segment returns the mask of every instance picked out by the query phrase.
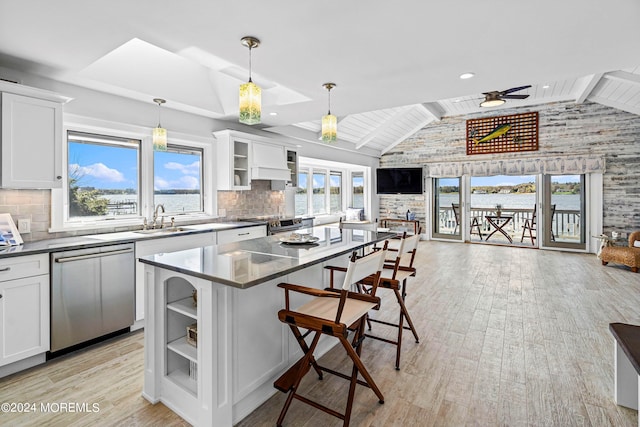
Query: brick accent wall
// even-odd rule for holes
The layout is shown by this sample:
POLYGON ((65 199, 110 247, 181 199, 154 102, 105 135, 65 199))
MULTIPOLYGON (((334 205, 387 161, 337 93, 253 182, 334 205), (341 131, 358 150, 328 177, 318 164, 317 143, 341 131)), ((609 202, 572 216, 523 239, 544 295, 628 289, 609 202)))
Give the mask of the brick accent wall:
MULTIPOLYGON (((466 116, 447 117, 440 121, 431 123, 381 157, 380 167, 400 167, 419 166, 432 162, 482 160, 501 158, 539 157, 558 155, 585 154, 600 154, 606 157, 606 170, 603 176, 603 227, 605 232, 616 230, 628 233, 640 229, 640 116, 595 103, 576 104, 571 101, 517 109, 503 109, 466 116), (528 111, 539 111, 539 148, 538 152, 507 153, 496 155, 465 155, 466 119, 521 113, 528 111)), ((407 195, 387 196, 380 196, 380 217, 386 217, 388 212, 393 217, 403 216, 410 208, 424 224, 425 216, 424 198, 407 195)))

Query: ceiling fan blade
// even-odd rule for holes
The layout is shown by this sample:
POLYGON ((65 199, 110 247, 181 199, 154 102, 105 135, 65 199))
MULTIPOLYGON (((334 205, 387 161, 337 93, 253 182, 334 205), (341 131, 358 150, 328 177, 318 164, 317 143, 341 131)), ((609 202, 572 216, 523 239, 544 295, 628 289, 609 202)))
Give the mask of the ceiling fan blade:
POLYGON ((505 95, 514 92, 526 89, 531 87, 531 85, 525 85, 527 86, 516 87, 508 89, 499 93, 503 94, 501 95, 505 95))
POLYGON ((513 95, 504 95, 499 98, 506 99, 525 99, 529 97, 531 95, 526 94, 520 95, 517 94, 513 95))

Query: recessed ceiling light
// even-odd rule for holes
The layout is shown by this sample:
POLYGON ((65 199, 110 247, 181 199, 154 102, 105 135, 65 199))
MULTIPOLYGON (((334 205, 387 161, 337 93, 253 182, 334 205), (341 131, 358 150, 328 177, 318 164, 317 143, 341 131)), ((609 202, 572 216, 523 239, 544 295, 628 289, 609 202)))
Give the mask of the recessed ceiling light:
POLYGON ((276 116, 279 114, 276 112, 270 112, 269 115, 272 116, 276 116))
POLYGON ((460 99, 456 99, 452 102, 457 103, 461 102, 461 100, 460 99))
POLYGON ((464 72, 466 73, 462 73, 459 77, 461 79, 467 79, 471 78, 475 76, 475 74, 471 72, 464 72))
POLYGON ((548 85, 545 85, 544 84, 543 89, 547 89, 551 86, 548 85))

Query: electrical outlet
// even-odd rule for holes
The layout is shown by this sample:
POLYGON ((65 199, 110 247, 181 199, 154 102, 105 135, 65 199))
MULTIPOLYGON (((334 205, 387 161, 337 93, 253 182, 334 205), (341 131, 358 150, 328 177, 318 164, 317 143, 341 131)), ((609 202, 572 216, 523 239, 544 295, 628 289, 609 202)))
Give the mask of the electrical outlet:
POLYGON ((30 229, 30 219, 26 218, 21 218, 23 219, 18 219, 18 231, 21 233, 26 234, 31 232, 30 229))

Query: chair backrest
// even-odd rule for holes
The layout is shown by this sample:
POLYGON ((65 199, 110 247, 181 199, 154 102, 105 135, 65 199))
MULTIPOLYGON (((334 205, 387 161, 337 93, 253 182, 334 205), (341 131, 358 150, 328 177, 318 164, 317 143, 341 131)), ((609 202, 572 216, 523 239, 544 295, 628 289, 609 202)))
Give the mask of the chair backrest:
POLYGON ((537 208, 537 204, 534 204, 533 212, 532 215, 531 220, 531 224, 536 224, 537 208))
POLYGON ((453 203, 452 204, 452 208, 456 225, 459 225, 459 204, 453 203))
POLYGON ((634 247, 634 242, 636 241, 640 241, 640 231, 636 231, 631 233, 630 233, 628 241, 629 247, 634 247))
POLYGON ((353 229, 373 231, 377 231, 378 227, 377 218, 374 222, 356 221, 352 222, 340 220, 339 225, 340 229, 353 229))
MULTIPOLYGON (((404 268, 413 268, 413 264, 418 243, 420 239, 420 234, 406 236, 402 239, 402 243, 399 249, 398 254, 398 266, 396 269, 401 267, 404 268)), ((394 274, 395 277, 395 271, 394 274)))
POLYGON ((352 285, 363 280, 365 278, 369 276, 379 274, 382 270, 385 258, 387 255, 387 243, 385 242, 384 248, 381 250, 373 252, 361 258, 353 256, 348 265, 344 280, 342 287, 343 290, 348 291, 352 285))
POLYGON ((390 258, 386 260, 385 269, 394 269, 391 278, 395 279, 398 271, 400 268, 409 269, 413 268, 413 264, 418 243, 420 239, 420 234, 408 235, 405 233, 400 241, 400 244, 397 251, 389 251, 389 254, 394 254, 396 258, 390 258))

